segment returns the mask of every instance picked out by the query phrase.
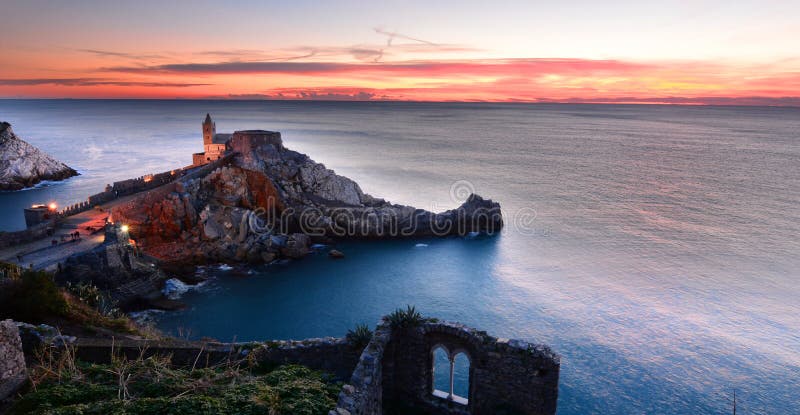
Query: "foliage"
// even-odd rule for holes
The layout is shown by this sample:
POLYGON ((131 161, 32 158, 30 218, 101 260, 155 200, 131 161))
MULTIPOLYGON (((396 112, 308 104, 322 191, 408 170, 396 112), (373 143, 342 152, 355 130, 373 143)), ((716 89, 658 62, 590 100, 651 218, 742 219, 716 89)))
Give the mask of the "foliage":
POLYGON ((67 299, 68 310, 64 318, 70 322, 78 324, 87 329, 100 328, 111 330, 116 332, 138 334, 147 337, 155 337, 152 335, 142 332, 141 328, 136 326, 129 317, 120 312, 114 311, 107 314, 104 314, 86 304, 76 297, 68 293, 63 296, 67 299))
POLYGON ((67 281, 66 288, 67 291, 83 303, 97 311, 104 316, 115 318, 120 317, 124 315, 107 296, 97 287, 89 283, 81 282, 74 284, 67 281))
POLYGON ((74 353, 69 348, 59 353, 49 350, 39 357, 40 363, 31 368, 31 391, 21 397, 9 411, 9 414, 187 414, 285 414, 308 415, 325 414, 334 406, 339 387, 322 374, 301 366, 292 365, 282 366, 262 375, 255 374, 245 361, 231 362, 208 368, 181 368, 171 365, 169 357, 141 357, 131 360, 115 357, 109 365, 89 364, 75 360, 74 353))
POLYGON ((41 271, 26 270, 21 274, 19 279, 9 281, 0 292, 0 319, 6 318, 33 323, 39 323, 50 316, 65 316, 68 311, 67 301, 48 273, 41 271))
POLYGON ((420 326, 424 321, 424 319, 420 313, 416 310, 414 306, 408 305, 406 310, 398 308, 387 317, 392 328, 408 328, 420 326))
POLYGON ((358 349, 362 349, 369 343, 371 339, 373 334, 369 327, 365 324, 359 324, 353 329, 348 331, 346 338, 349 344, 358 349))

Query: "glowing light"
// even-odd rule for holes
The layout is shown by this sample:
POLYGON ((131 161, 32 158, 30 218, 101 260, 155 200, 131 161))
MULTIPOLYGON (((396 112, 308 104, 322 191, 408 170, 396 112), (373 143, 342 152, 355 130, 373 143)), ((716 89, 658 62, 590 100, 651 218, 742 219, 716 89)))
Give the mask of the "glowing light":
POLYGON ((127 233, 129 230, 129 226, 127 225, 122 225, 121 227, 121 231, 127 233))
POLYGON ((57 204, 53 202, 51 203, 50 203, 48 207, 49 207, 50 210, 56 210, 57 208, 57 204))

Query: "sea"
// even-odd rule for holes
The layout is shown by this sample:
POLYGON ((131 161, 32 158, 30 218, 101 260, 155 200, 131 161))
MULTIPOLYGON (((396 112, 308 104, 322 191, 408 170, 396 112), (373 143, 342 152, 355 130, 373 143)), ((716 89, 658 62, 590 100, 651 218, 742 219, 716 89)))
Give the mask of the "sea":
MULTIPOLYGON (((0 231, 24 229, 23 208, 34 203, 71 204, 102 190, 107 183, 191 164, 191 153, 201 151, 201 121, 210 112, 220 133, 249 128, 281 131, 285 145, 358 182, 366 194, 438 212, 456 207, 471 191, 501 203, 506 226, 498 236, 338 243, 346 259, 331 261, 323 250, 304 259, 255 267, 215 264, 197 269, 211 280, 181 297, 188 306, 184 311, 151 313, 152 323, 168 334, 191 338, 209 337, 230 341, 342 336, 359 324, 374 325, 381 316, 412 304, 426 316, 465 323, 498 336, 548 344, 562 356, 558 414, 732 414, 734 391, 738 414, 800 414, 800 108, 632 105, 265 101, 79 100, 1 100, 0 120, 9 121, 19 136, 81 172, 79 177, 22 191, 0 193, 0 231)), ((456 379, 462 391, 467 378, 456 379)))

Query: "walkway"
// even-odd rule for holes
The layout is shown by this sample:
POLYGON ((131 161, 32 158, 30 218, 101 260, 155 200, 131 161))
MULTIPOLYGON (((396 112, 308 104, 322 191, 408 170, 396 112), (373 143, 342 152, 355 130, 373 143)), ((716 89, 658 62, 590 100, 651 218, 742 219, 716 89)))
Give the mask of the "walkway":
POLYGON ((21 265, 26 268, 31 266, 35 269, 54 270, 59 262, 63 262, 70 256, 93 249, 104 242, 104 227, 108 214, 109 208, 127 202, 138 195, 136 194, 120 198, 100 206, 101 209, 93 209, 62 219, 56 228, 53 236, 22 244, 0 249, 0 260, 21 265), (80 239, 74 240, 69 236, 75 232, 79 233, 80 239), (18 255, 23 256, 20 261, 18 255), (58 244, 53 244, 54 239, 58 244))

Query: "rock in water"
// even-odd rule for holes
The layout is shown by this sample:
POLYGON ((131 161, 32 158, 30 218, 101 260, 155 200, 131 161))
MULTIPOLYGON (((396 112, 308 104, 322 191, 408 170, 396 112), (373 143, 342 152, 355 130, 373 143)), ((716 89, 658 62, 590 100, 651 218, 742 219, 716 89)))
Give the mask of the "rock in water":
POLYGON ((44 180, 61 180, 78 175, 76 171, 33 146, 19 138, 15 135, 9 123, 0 121, 0 190, 18 190, 32 186, 44 180))
POLYGON ((328 254, 331 258, 338 259, 344 258, 346 256, 340 251, 335 249, 331 249, 328 254))

